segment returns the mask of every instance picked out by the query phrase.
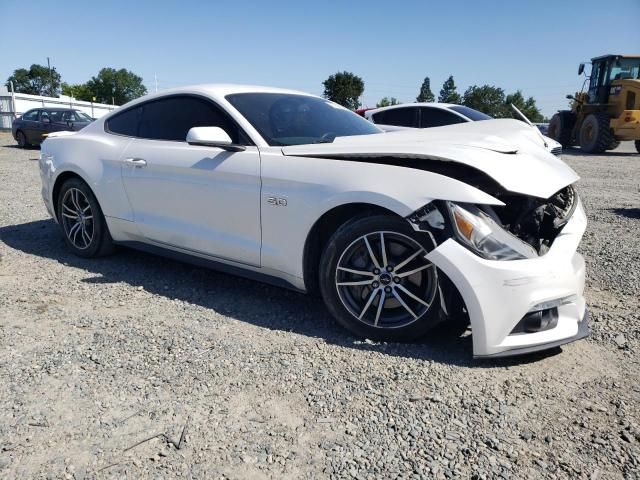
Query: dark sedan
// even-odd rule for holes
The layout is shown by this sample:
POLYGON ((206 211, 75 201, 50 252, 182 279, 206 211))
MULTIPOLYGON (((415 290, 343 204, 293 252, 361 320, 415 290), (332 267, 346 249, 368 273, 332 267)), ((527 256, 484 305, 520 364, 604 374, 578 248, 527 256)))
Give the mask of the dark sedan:
POLYGON ((49 133, 61 131, 78 131, 94 120, 81 111, 72 109, 56 108, 39 108, 27 111, 19 118, 14 121, 12 127, 12 133, 19 146, 23 148, 38 145, 42 143, 49 133))

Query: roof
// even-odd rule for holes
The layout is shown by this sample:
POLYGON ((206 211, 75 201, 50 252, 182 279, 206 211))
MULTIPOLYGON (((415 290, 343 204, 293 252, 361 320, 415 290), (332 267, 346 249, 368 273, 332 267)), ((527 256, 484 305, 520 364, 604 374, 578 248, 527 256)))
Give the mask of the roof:
POLYGON ((80 109, 76 108, 71 108, 53 107, 49 107, 43 106, 45 107, 39 106, 41 107, 37 107, 30 109, 33 110, 38 109, 42 110, 55 111, 81 111, 80 109))
POLYGON ((602 55, 591 59, 592 62, 595 61, 603 59, 612 57, 623 58, 636 59, 640 59, 640 55, 632 55, 612 54, 605 54, 607 55, 602 55))
POLYGON ((435 102, 416 102, 412 103, 404 103, 371 109, 367 110, 366 113, 376 113, 380 111, 392 110, 397 108, 408 107, 425 106, 438 108, 447 109, 453 106, 459 106, 459 105, 447 103, 435 102))
POLYGON ((195 85, 183 86, 159 91, 155 93, 145 95, 125 104, 127 107, 156 98, 177 94, 202 94, 216 99, 221 100, 227 95, 243 93, 275 93, 314 96, 305 92, 275 87, 235 84, 197 84, 195 85))

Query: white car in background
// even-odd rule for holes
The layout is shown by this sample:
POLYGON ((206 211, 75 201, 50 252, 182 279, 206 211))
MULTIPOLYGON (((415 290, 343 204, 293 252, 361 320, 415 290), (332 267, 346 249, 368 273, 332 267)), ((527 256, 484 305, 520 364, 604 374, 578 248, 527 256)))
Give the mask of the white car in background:
POLYGON ((586 226, 586 217, 574 186, 577 173, 531 138, 529 126, 515 120, 494 120, 421 131, 411 130, 386 133, 361 117, 330 101, 299 92, 272 88, 229 85, 203 85, 170 90, 140 98, 91 123, 81 131, 50 135, 42 146, 40 162, 43 200, 50 214, 59 223, 69 250, 82 257, 94 257, 111 252, 115 244, 146 250, 307 292, 318 292, 337 321, 361 338, 409 342, 425 336, 436 324, 464 319, 471 322, 474 355, 480 357, 521 354, 570 342, 588 335, 587 312, 583 295, 585 263, 576 250, 586 226))
MULTIPOLYGON (((384 129, 389 131, 396 130, 400 127, 407 128, 429 128, 477 121, 494 120, 492 117, 476 110, 462 105, 443 103, 412 103, 408 104, 401 104, 364 111, 364 117, 384 129)), ((562 145, 554 140, 536 132, 537 136, 548 151, 558 156, 562 153, 562 145)), ((527 121, 522 114, 517 112, 527 121)))

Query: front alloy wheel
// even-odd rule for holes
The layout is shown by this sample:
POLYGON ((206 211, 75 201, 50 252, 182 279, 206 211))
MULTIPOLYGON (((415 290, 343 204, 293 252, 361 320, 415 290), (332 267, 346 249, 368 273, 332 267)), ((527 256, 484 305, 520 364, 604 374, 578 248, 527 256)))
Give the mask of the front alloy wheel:
POLYGON ((321 289, 328 308, 340 323, 359 336, 372 339, 406 341, 414 340, 425 334, 439 319, 438 273, 436 267, 424 257, 434 246, 427 234, 421 234, 420 240, 405 220, 390 216, 376 216, 353 221, 340 228, 330 241, 321 261, 321 289))

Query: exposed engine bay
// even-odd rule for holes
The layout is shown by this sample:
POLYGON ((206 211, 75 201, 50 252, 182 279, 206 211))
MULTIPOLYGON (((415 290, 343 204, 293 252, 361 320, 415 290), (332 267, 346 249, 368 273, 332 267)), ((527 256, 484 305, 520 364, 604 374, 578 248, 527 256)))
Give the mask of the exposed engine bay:
POLYGON ((505 194, 496 196, 506 204, 504 207, 488 207, 487 209, 493 211, 504 228, 537 250, 540 255, 546 253, 561 229, 567 222, 571 216, 577 204, 577 196, 574 187, 570 185, 564 188, 546 200, 521 195, 505 194))

